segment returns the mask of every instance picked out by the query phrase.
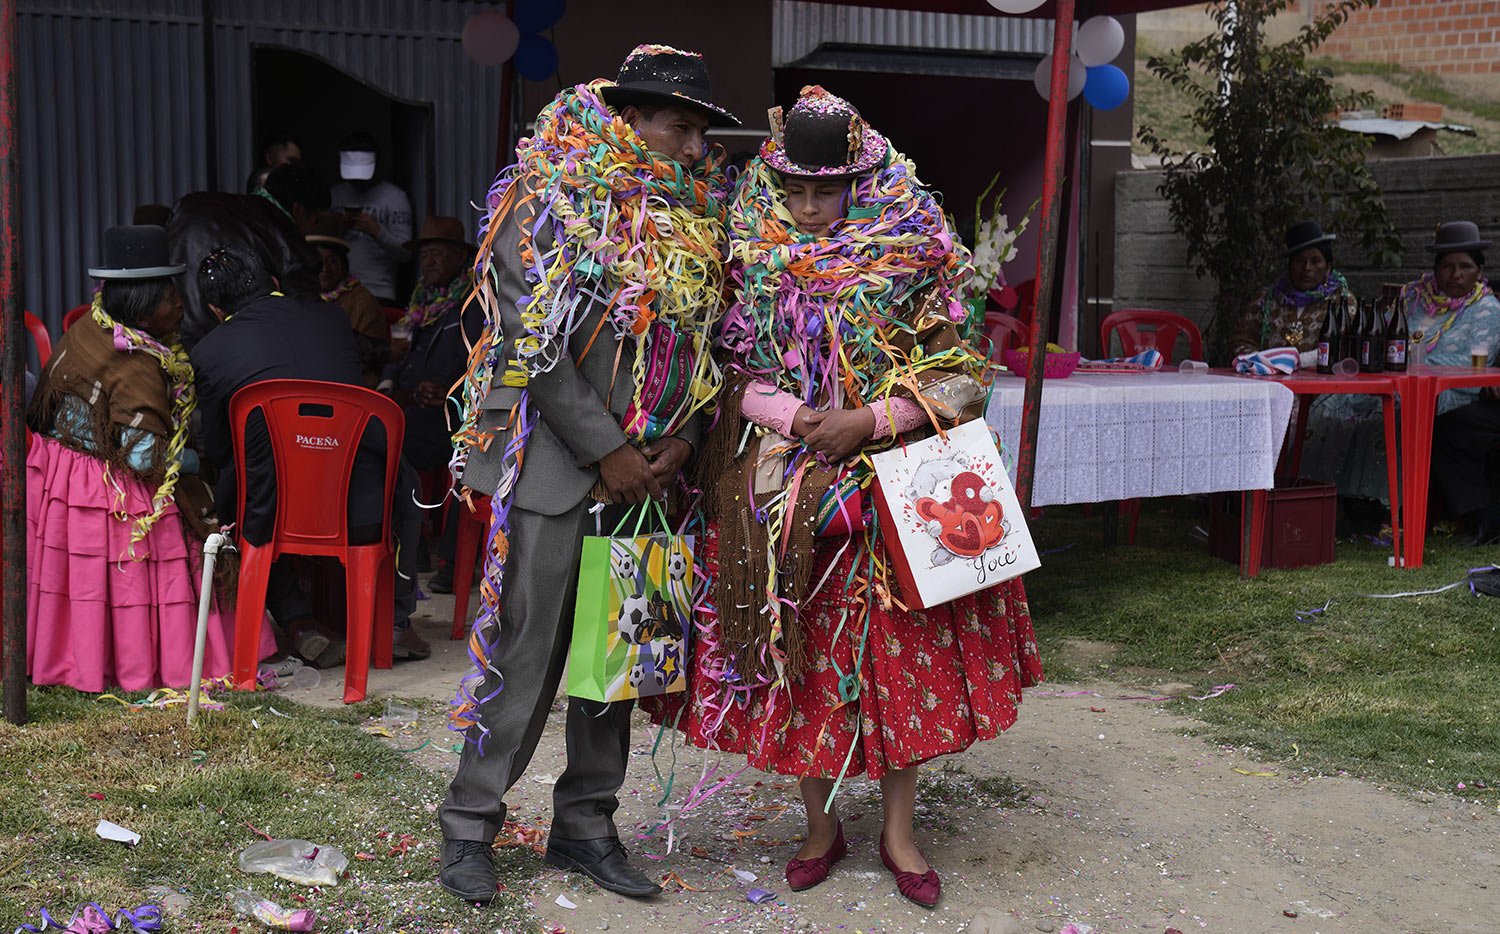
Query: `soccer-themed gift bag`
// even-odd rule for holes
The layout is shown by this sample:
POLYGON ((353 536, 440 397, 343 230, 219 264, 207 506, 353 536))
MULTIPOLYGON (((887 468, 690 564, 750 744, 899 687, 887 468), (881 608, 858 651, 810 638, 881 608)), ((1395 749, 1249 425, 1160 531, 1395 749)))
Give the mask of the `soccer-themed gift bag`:
POLYGON ((923 610, 974 593, 1039 567, 1040 560, 992 434, 983 419, 961 424, 942 435, 891 448, 871 456, 876 471, 875 502, 881 535, 908 606, 923 610))
MULTIPOLYGON (((607 702, 685 691, 686 641, 690 632, 694 575, 693 537, 664 531, 642 534, 639 521, 633 534, 623 535, 624 521, 613 536, 589 536, 584 538, 568 667, 568 695, 607 702)), ((668 526, 660 504, 653 502, 664 529, 668 526)), ((642 521, 650 506, 641 506, 642 521)))

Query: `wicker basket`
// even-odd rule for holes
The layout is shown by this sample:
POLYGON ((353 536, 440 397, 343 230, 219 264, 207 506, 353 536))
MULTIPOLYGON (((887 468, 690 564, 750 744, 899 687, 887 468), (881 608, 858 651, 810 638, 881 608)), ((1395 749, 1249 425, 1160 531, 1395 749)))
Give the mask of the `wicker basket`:
MULTIPOLYGON (((1047 353, 1044 365, 1044 378, 1055 379, 1065 378, 1072 374, 1081 361, 1081 354, 1077 352, 1066 353, 1047 353)), ((1003 362, 1013 375, 1024 377, 1028 371, 1029 357, 1029 350, 1006 349, 1002 356, 1003 362)))

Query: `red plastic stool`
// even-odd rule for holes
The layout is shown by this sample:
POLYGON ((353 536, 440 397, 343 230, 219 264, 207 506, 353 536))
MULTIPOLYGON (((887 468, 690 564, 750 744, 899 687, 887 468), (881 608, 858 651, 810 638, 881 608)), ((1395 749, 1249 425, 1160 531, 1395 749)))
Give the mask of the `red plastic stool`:
POLYGON ((472 511, 460 501, 453 506, 449 521, 458 521, 454 561, 453 585, 454 607, 451 640, 462 639, 467 628, 469 600, 475 566, 481 544, 489 528, 492 516, 492 502, 489 496, 475 495, 472 499, 472 511))

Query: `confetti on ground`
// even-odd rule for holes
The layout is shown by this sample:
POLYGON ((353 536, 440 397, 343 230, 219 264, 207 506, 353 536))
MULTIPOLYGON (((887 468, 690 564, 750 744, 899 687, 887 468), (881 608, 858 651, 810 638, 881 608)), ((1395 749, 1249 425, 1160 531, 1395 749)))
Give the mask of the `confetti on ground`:
POLYGON ((524 825, 512 820, 505 820, 501 833, 493 845, 495 849, 512 846, 524 846, 539 854, 545 854, 548 830, 524 825))
POLYGON ((1236 689, 1237 685, 1233 683, 1225 683, 1227 684, 1216 685, 1204 695, 1189 695, 1190 699, 1200 701, 1218 697, 1228 692, 1236 689))
POLYGON ((557 905, 563 908, 572 910, 578 907, 576 903, 575 903, 565 895, 558 895, 555 901, 557 905))

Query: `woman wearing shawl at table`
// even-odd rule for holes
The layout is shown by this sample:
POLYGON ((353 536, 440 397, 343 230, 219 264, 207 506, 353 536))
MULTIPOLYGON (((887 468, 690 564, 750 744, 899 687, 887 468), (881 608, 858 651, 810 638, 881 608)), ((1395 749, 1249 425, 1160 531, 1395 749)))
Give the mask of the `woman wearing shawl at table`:
MULTIPOLYGON (((28 592, 28 673, 35 684, 61 684, 96 693, 114 684, 130 691, 189 685, 201 580, 200 554, 211 500, 196 476, 197 456, 187 443, 188 423, 195 404, 193 370, 175 334, 183 316, 183 299, 172 281, 185 267, 170 264, 165 230, 154 226, 114 227, 105 233, 105 266, 88 271, 105 282, 94 298, 92 314, 65 332, 41 377, 27 418, 35 435, 27 458, 28 592)), ((203 675, 215 677, 229 672, 234 615, 211 609, 203 675)), ((262 635, 262 657, 276 650, 268 628, 262 635)))
MULTIPOLYGON (((1484 252, 1492 243, 1481 239, 1475 223, 1457 220, 1439 225, 1434 241, 1425 248, 1434 254, 1433 270, 1402 288, 1400 302, 1407 316, 1411 343, 1425 351, 1425 364, 1435 366, 1470 366, 1471 348, 1482 348, 1487 359, 1493 360, 1500 343, 1500 304, 1483 274, 1484 252)), ((1333 396, 1312 411, 1304 456, 1304 475, 1336 484, 1343 496, 1389 503, 1382 427, 1378 400, 1368 396, 1333 396)), ((1438 396, 1437 415, 1441 416, 1473 402, 1479 393, 1478 389, 1453 389, 1438 396)))
MULTIPOLYGON (((1475 394, 1475 390, 1451 390, 1441 394, 1433 438, 1432 483, 1451 515, 1474 525, 1473 545, 1488 545, 1500 539, 1500 501, 1495 484, 1500 462, 1500 391, 1490 387, 1475 394)), ((1497 366, 1494 331, 1500 318, 1500 303, 1483 276, 1484 253, 1490 242, 1480 240, 1476 225, 1465 223, 1442 225, 1437 240, 1468 240, 1472 249, 1456 248, 1438 258, 1435 287, 1427 287, 1428 276, 1406 288, 1429 314, 1411 320, 1412 339, 1460 327, 1454 320, 1460 314, 1470 319, 1465 326, 1475 333, 1468 339, 1447 337, 1448 349, 1435 361, 1430 353, 1426 363, 1469 363, 1470 351, 1483 344, 1487 349, 1489 366, 1497 366), (1491 335, 1487 341, 1481 332, 1481 320, 1488 319, 1491 335)))
POLYGON ((928 908, 938 900, 941 884, 912 837, 917 764, 995 736, 1015 721, 1023 687, 1040 681, 1041 671, 1023 587, 1019 579, 921 613, 900 607, 881 539, 847 495, 870 481, 869 451, 932 433, 934 424, 966 420, 983 406, 943 410, 925 395, 937 379, 962 387, 960 403, 981 403, 985 364, 959 336, 967 327, 956 289, 972 268, 933 194, 921 186, 913 166, 843 100, 818 87, 808 87, 781 126, 780 109, 771 112, 773 135, 740 177, 729 220, 735 294, 720 337, 731 377, 700 466, 710 525, 698 551, 712 583, 697 620, 690 691, 648 704, 657 719, 675 720, 694 744, 745 754, 757 769, 798 776, 809 822, 806 840, 785 870, 794 891, 820 884, 847 850, 834 796, 843 776, 863 773, 880 782, 885 814, 879 850, 902 895, 928 908), (854 511, 841 525, 839 499, 854 511))
POLYGON ((1345 278, 1333 268, 1332 244, 1336 238, 1335 234, 1324 233, 1317 221, 1309 220, 1292 225, 1285 233, 1287 269, 1242 315, 1231 338, 1231 355, 1238 355, 1278 347, 1295 347, 1302 353, 1316 350, 1318 339, 1330 307, 1342 298, 1354 299, 1345 278))

